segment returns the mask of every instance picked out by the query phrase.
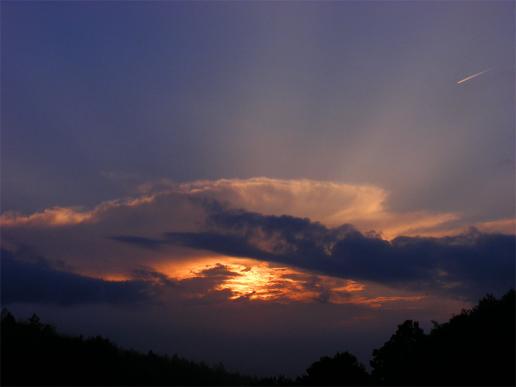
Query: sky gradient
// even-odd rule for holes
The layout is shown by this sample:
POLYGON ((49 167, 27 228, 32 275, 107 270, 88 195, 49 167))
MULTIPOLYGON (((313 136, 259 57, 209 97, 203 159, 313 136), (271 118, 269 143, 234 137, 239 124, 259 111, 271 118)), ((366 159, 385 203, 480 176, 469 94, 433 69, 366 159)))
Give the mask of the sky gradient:
POLYGON ((107 335, 122 345, 173 353, 201 360, 224 362, 229 368, 262 375, 299 373, 320 356, 348 349, 365 361, 403 319, 420 319, 423 325, 446 319, 487 292, 499 295, 514 286, 515 226, 515 5, 512 1, 410 2, 5 2, 1 2, 1 192, 2 304, 25 316, 35 311, 69 332, 107 335), (254 347, 254 362, 245 352, 254 347))

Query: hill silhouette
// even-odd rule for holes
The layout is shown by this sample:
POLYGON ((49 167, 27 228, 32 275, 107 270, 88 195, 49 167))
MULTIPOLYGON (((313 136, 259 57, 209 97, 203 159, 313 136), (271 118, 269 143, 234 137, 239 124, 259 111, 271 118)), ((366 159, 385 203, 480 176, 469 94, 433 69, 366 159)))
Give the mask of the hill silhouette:
POLYGON ((258 378, 227 371, 222 364, 212 366, 187 360, 177 356, 157 355, 150 351, 146 354, 121 348, 101 336, 89 338, 67 336, 57 333, 54 327, 41 323, 36 315, 27 321, 17 321, 13 315, 4 309, 1 318, 1 385, 326 385, 515 385, 515 327, 516 308, 514 289, 499 299, 488 295, 470 310, 464 310, 444 324, 434 323, 432 330, 426 335, 417 321, 408 320, 399 325, 396 331, 382 347, 374 350, 371 362, 372 372, 368 373, 363 365, 350 352, 340 352, 331 357, 325 356, 309 366, 304 374, 294 380, 282 377, 258 378))

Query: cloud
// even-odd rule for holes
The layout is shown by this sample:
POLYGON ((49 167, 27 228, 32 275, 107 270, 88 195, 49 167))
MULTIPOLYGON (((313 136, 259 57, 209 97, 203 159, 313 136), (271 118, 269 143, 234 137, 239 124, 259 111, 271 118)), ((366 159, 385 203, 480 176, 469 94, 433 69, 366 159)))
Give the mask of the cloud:
POLYGON ((129 244, 133 244, 137 246, 153 250, 160 248, 164 243, 160 241, 142 237, 134 236, 114 236, 109 238, 120 242, 124 242, 129 244))
POLYGON ((347 223, 352 224, 364 231, 375 229, 382 232, 385 237, 392 238, 398 235, 414 235, 423 233, 428 234, 459 218, 457 213, 439 213, 424 211, 418 211, 395 213, 388 209, 388 192, 377 186, 362 184, 348 184, 340 182, 311 180, 307 179, 285 180, 261 177, 248 179, 223 179, 212 181, 205 180, 176 184, 164 181, 156 186, 148 185, 142 187, 143 192, 150 192, 154 189, 173 189, 200 198, 210 198, 232 208, 239 208, 268 215, 289 215, 297 217, 306 217, 332 227, 347 223))
POLYGON ((194 265, 190 275, 182 278, 169 276, 152 268, 143 266, 133 269, 128 277, 107 280, 76 274, 68 271, 66 267, 46 258, 32 255, 30 251, 21 251, 14 253, 2 249, 2 305, 35 304, 67 306, 100 304, 124 306, 140 306, 144 304, 167 305, 175 304, 188 305, 219 305, 231 302, 272 302, 281 304, 294 303, 355 304, 374 308, 401 302, 409 305, 427 297, 368 285, 354 281, 324 276, 258 261, 219 259, 205 266, 194 265))
MULTIPOLYGON (((376 234, 364 234, 350 225, 329 228, 317 222, 290 216, 269 216, 251 212, 219 208, 211 213, 206 222, 206 231, 196 232, 166 232, 160 240, 139 240, 138 244, 145 247, 150 244, 176 244, 236 257, 247 257, 282 264, 331 276, 376 282, 394 286, 450 292, 474 298, 488 291, 504 291, 514 285, 516 237, 512 235, 483 233, 473 228, 466 233, 445 237, 398 237, 389 242, 376 234)), ((131 239, 126 237, 117 240, 131 239)), ((138 239, 132 238, 131 243, 138 239)))
POLYGON ((25 216, 10 212, 3 213, 0 218, 0 224, 4 227, 9 227, 27 225, 59 226, 81 223, 92 219, 94 215, 94 212, 83 212, 70 208, 53 207, 53 208, 46 209, 40 212, 25 216))
POLYGON ((155 183, 147 183, 140 187, 141 195, 135 198, 115 200, 102 203, 91 210, 76 208, 53 207, 34 214, 24 215, 11 212, 3 213, 0 217, 0 225, 10 227, 25 226, 56 227, 77 224, 100 222, 115 215, 119 216, 126 212, 141 213, 148 209, 155 216, 154 222, 162 219, 172 209, 181 205, 186 206, 185 200, 190 200, 190 205, 200 201, 216 201, 232 208, 240 208, 269 215, 290 215, 298 217, 307 217, 329 226, 335 226, 345 223, 351 223, 362 230, 374 229, 382 232, 386 237, 391 238, 400 235, 428 234, 459 218, 457 213, 437 213, 422 211, 395 213, 387 209, 388 193, 378 186, 350 184, 327 181, 301 180, 281 180, 260 177, 249 179, 222 179, 213 181, 205 180, 182 183, 176 183, 165 180, 155 183))
POLYGON ((67 305, 108 303, 109 304, 132 304, 151 300, 152 291, 150 283, 142 281, 130 281, 112 282, 83 276, 53 268, 49 263, 41 259, 29 261, 17 258, 14 254, 5 250, 1 251, 2 261, 1 281, 2 285, 1 302, 5 306, 14 303, 43 303, 67 305))
POLYGON ((149 303, 160 304, 171 299, 182 300, 198 299, 205 303, 219 302, 228 300, 232 294, 231 290, 220 286, 225 280, 239 276, 239 273, 233 272, 226 266, 219 264, 201 270, 192 277, 180 280, 174 279, 165 274, 144 266, 134 269, 127 278, 110 281, 77 274, 70 272, 63 268, 58 268, 52 261, 42 257, 30 255, 25 252, 15 253, 2 249, 1 254, 2 271, 1 276, 2 289, 1 300, 2 305, 8 305, 20 303, 31 304, 51 304, 67 306, 87 304, 140 305, 149 303))
MULTIPOLYGON (((88 210, 83 208, 52 208, 30 215, 3 213, 0 217, 2 228, 1 246, 11 251, 29 248, 37 254, 67 263, 67 271, 83 276, 104 279, 134 278, 134 270, 143 266, 159 272, 165 267, 181 267, 185 263, 203 259, 210 255, 218 257, 252 258, 266 262, 278 263, 345 279, 371 281, 392 286, 430 289, 434 287, 464 294, 467 288, 489 289, 494 281, 486 282, 488 272, 497 277, 501 266, 511 269, 506 257, 512 253, 510 242, 514 237, 481 232, 475 234, 473 246, 458 242, 464 239, 463 230, 456 214, 419 212, 398 213, 388 210, 388 193, 378 187, 309 180, 286 180, 256 178, 247 180, 231 179, 189 182, 179 184, 168 181, 142 186, 137 197, 108 201, 88 210), (493 258, 486 248, 480 252, 483 242, 497 255, 493 258), (408 234, 408 240, 399 236, 408 234), (478 273, 472 273, 479 266, 478 273)), ((515 222, 511 219, 487 221, 481 229, 494 233, 501 229, 510 231, 515 222)), ((507 283, 510 269, 501 274, 502 285, 507 283)), ((173 274, 171 269, 163 271, 168 275, 173 274)))

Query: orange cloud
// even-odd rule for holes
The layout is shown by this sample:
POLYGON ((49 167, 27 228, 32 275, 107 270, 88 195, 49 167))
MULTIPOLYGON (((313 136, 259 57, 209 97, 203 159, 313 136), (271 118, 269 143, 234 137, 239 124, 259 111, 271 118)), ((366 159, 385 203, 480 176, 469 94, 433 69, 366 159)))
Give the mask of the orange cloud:
POLYGON ((52 208, 46 209, 41 212, 28 215, 21 215, 16 213, 10 212, 5 213, 0 216, 0 225, 3 227, 13 227, 27 225, 61 226, 64 225, 77 224, 93 219, 93 213, 89 212, 82 212, 72 208, 54 207, 52 208))
POLYGON ((62 226, 71 225, 95 221, 101 219, 104 213, 114 209, 136 207, 153 201, 154 197, 149 195, 145 195, 140 197, 103 202, 90 211, 83 210, 75 207, 52 207, 36 213, 25 215, 10 211, 0 214, 0 226, 7 227, 28 226, 62 226))
MULTIPOLYGON (((2 247, 12 249, 29 244, 41 255, 70 264, 78 272, 117 275, 128 268, 136 267, 143 262, 173 277, 185 277, 190 267, 186 264, 194 259, 206 261, 206 252, 180 246, 171 246, 158 250, 147 250, 111 240, 110 235, 133 235, 159 239, 164 232, 198 232, 203 226, 207 211, 202 203, 216 201, 232 208, 239 208, 268 215, 290 215, 298 217, 306 217, 330 227, 347 223, 352 224, 362 231, 374 230, 382 233, 383 238, 390 239, 400 235, 439 236, 457 234, 463 230, 459 214, 421 211, 400 213, 388 209, 388 193, 380 187, 324 181, 255 178, 210 180, 176 183, 165 181, 144 186, 136 197, 103 202, 90 210, 78 208, 54 207, 33 214, 25 215, 8 212, 0 215, 0 224, 2 228, 2 247)), ((486 231, 514 233, 515 219, 502 219, 477 224, 478 229, 486 231)), ((259 244, 272 243, 267 238, 262 241, 258 239, 255 244, 264 251, 268 251, 268 246, 259 244)))
MULTIPOLYGON (((0 225, 4 227, 31 226, 64 226, 92 222, 101 222, 113 214, 136 212, 140 215, 147 210, 147 214, 153 213, 154 219, 144 218, 148 223, 156 223, 154 228, 159 228, 158 222, 166 223, 161 217, 161 213, 174 210, 185 203, 174 203, 189 198, 203 198, 216 200, 230 206, 269 215, 290 215, 298 217, 305 217, 331 227, 347 224, 352 224, 360 230, 380 232, 385 239, 392 239, 399 235, 412 236, 441 236, 447 233, 457 233, 464 230, 464 226, 457 226, 460 222, 460 214, 447 212, 436 213, 427 211, 395 212, 388 209, 388 194, 384 189, 375 186, 303 179, 293 180, 283 180, 261 177, 248 179, 234 179, 204 180, 181 183, 176 183, 165 180, 153 184, 149 183, 140 187, 141 194, 137 197, 104 202, 89 211, 73 208, 54 207, 34 214, 24 215, 8 212, 0 215, 0 225)), ((507 232, 514 233, 514 219, 504 219, 478 224, 479 229, 495 232, 507 232)), ((202 220, 198 213, 196 217, 198 222, 202 220)))
MULTIPOLYGON (((298 302, 304 303, 319 302, 335 304, 353 304, 376 308, 395 303, 417 303, 427 297, 423 295, 403 292, 395 290, 376 284, 316 274, 286 266, 245 258, 240 258, 221 256, 209 256, 201 258, 197 258, 177 263, 161 263, 154 265, 151 269, 166 276, 177 285, 174 287, 188 299, 195 298, 204 298, 219 292, 226 301, 233 301, 242 300, 285 303, 298 302)), ((123 274, 108 274, 99 276, 89 273, 81 273, 91 276, 111 281, 126 281, 136 278, 129 273, 123 274)))

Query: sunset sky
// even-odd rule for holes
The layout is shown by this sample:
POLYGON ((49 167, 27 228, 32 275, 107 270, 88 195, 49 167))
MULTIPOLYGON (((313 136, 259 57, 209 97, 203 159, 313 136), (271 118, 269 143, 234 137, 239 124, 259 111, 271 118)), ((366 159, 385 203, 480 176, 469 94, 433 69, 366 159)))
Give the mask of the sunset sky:
POLYGON ((2 304, 23 318, 35 312, 67 333, 105 335, 124 347, 180 355, 209 362, 222 361, 229 369, 264 375, 297 375, 321 356, 349 349, 366 364, 373 348, 380 347, 403 319, 417 319, 428 329, 431 320, 444 321, 486 293, 501 294, 514 286, 515 274, 515 3, 511 1, 273 2, 1 2, 1 266, 2 304))

